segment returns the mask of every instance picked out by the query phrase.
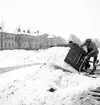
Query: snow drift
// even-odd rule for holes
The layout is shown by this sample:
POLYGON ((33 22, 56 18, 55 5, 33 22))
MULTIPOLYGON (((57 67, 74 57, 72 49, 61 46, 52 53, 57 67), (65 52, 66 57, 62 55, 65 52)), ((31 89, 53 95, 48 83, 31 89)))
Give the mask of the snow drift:
POLYGON ((6 67, 10 67, 18 65, 32 64, 36 64, 43 63, 54 65, 58 65, 62 67, 72 71, 73 72, 77 72, 76 70, 66 63, 65 64, 64 60, 70 48, 60 47, 52 47, 54 48, 50 48, 46 50, 33 51, 17 50, 9 50, 1 51, 0 54, 0 58, 2 61, 0 62, 0 66, 1 68, 6 67))
POLYGON ((4 68, 0 70, 4 70, 6 68, 12 67, 16 66, 15 67, 12 71, 7 72, 0 74, 0 105, 90 105, 94 104, 95 105, 99 105, 100 103, 97 99, 97 98, 92 96, 93 92, 91 90, 97 89, 100 85, 100 78, 91 78, 81 75, 80 75, 72 68, 67 64, 65 64, 64 59, 67 54, 69 50, 69 48, 59 47, 56 47, 45 50, 33 51, 15 50, 1 51, 0 54, 0 68, 4 68), (64 72, 60 69, 56 69, 51 65, 54 64, 66 67, 69 70, 74 72, 75 73, 64 72), (19 65, 24 65, 20 66, 17 70, 16 68, 19 65))

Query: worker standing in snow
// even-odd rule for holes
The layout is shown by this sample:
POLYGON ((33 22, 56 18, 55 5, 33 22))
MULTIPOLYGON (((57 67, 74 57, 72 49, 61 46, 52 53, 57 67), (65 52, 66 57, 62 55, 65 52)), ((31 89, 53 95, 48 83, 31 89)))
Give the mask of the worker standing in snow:
POLYGON ((73 42, 74 41, 69 41, 68 46, 69 47, 71 47, 69 48, 76 46, 80 46, 78 44, 73 42))
POLYGON ((69 41, 68 45, 67 43, 68 47, 70 47, 71 48, 73 44, 73 41, 69 41))
POLYGON ((80 46, 82 47, 86 46, 87 50, 86 55, 86 61, 85 65, 86 63, 85 70, 90 67, 89 60, 92 56, 93 58, 93 70, 91 72, 92 74, 95 70, 95 67, 94 67, 97 60, 98 54, 99 52, 97 47, 95 43, 91 41, 93 40, 90 39, 86 39, 85 43, 84 43, 80 46))

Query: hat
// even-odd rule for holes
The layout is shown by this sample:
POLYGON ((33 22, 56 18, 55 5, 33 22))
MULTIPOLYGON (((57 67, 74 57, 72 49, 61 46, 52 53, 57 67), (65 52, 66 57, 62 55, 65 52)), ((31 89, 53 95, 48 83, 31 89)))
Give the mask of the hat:
POLYGON ((86 43, 90 43, 91 41, 91 39, 86 39, 86 43))
POLYGON ((73 43, 73 41, 69 41, 69 43, 73 43))

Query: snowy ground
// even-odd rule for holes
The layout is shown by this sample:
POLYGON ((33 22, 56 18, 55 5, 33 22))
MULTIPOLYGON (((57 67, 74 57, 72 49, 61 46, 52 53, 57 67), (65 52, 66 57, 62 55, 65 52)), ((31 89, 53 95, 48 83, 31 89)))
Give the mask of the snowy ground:
POLYGON ((100 82, 100 77, 96 78, 92 78, 81 75, 78 74, 77 71, 64 62, 64 59, 67 54, 69 50, 69 48, 59 47, 53 47, 55 48, 50 48, 46 50, 34 51, 14 50, 9 50, 1 51, 0 54, 0 101, 0 105, 100 105, 100 82), (68 72, 64 72, 60 69, 56 69, 51 65, 59 65, 65 68, 67 68, 67 70, 74 72, 72 73, 68 72), (95 90, 99 91, 99 92, 94 92, 94 90, 95 90))

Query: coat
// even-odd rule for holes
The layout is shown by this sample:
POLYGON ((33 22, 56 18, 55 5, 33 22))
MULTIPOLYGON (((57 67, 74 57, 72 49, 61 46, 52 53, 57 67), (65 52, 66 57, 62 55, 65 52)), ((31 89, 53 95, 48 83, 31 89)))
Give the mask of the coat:
POLYGON ((97 47, 95 43, 94 42, 90 42, 88 45, 86 42, 80 46, 82 47, 86 46, 88 55, 94 57, 92 56, 97 56, 97 55, 99 52, 97 47))

